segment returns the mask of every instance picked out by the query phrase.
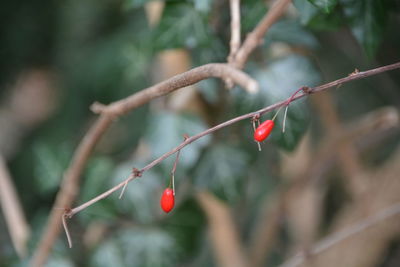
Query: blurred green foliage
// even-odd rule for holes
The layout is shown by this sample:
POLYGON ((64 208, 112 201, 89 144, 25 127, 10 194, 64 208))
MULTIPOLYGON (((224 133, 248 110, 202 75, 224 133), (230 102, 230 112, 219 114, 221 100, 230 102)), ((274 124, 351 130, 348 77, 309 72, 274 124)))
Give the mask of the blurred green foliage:
MULTIPOLYGON (((89 105, 95 101, 107 103, 120 99, 151 85, 155 58, 160 51, 173 48, 183 48, 189 51, 193 65, 225 61, 229 51, 229 1, 176 0, 167 1, 159 24, 153 28, 148 25, 144 7, 146 0, 58 1, 8 1, 0 3, 0 79, 1 97, 6 95, 22 70, 46 67, 56 74, 60 101, 55 114, 24 138, 17 153, 9 160, 13 176, 34 234, 30 243, 31 253, 36 246, 66 167, 76 146, 96 116, 89 112, 89 105)), ((92 249, 79 245, 68 251, 62 235, 47 266, 212 266, 213 262, 206 238, 206 221, 194 198, 196 190, 207 189, 233 207, 242 207, 237 223, 248 233, 260 208, 259 202, 269 195, 279 183, 280 151, 293 151, 311 124, 318 130, 318 124, 307 101, 302 99, 289 105, 285 134, 281 133, 284 110, 278 115, 276 129, 259 153, 253 139, 250 121, 242 122, 200 139, 183 149, 176 176, 178 198, 176 209, 166 216, 159 210, 159 196, 169 181, 174 156, 168 159, 129 184, 121 201, 117 192, 79 214, 71 221, 74 243, 82 243, 86 231, 95 221, 104 224, 108 231, 92 249)), ((198 91, 205 105, 210 107, 207 117, 220 121, 266 106, 289 97, 298 87, 316 85, 324 81, 345 76, 357 67, 365 68, 392 62, 399 57, 400 38, 396 28, 385 28, 399 20, 390 14, 398 14, 399 6, 389 1, 361 0, 295 0, 296 13, 284 17, 270 29, 263 44, 248 61, 245 71, 260 82, 261 88, 257 95, 250 95, 237 87, 227 93, 219 80, 209 80, 199 83, 198 91)), ((163 109, 151 108, 147 105, 117 121, 101 143, 88 164, 83 176, 77 204, 88 200, 125 179, 134 167, 139 168, 181 143, 184 134, 194 135, 211 126, 208 118, 195 113, 180 113, 163 109), (131 155, 139 144, 146 149, 131 155)), ((343 120, 377 107, 390 104, 399 105, 395 100, 399 93, 379 90, 380 78, 352 85, 354 90, 339 90, 337 100, 343 120)), ((248 0, 241 3, 243 37, 255 26, 267 10, 264 1, 248 0)), ((7 240, 0 244, 1 266, 22 266, 7 240)), ((276 257, 280 259, 285 253, 278 251, 276 257)), ((273 114, 266 114, 262 119, 272 118, 273 114)), ((0 219, 0 227, 4 233, 4 223, 0 219)), ((398 77, 391 77, 396 82, 400 82, 398 77)))

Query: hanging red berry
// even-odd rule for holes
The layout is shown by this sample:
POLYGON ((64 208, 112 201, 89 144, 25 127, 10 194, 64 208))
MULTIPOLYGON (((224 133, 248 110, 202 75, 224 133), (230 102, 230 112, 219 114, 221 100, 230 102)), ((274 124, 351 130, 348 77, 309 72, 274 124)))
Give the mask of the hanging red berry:
POLYGON ((162 195, 160 203, 162 208, 164 212, 168 213, 173 209, 174 205, 174 194, 172 189, 170 188, 166 188, 168 189, 165 189, 162 195))
POLYGON ((274 126, 274 121, 272 120, 267 120, 258 126, 254 133, 254 138, 257 142, 261 142, 265 140, 270 134, 274 126))

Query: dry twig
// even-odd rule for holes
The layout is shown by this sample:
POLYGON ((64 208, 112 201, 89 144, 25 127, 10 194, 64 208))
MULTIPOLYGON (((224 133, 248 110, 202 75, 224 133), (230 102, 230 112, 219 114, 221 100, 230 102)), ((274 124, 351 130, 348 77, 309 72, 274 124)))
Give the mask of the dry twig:
MULTIPOLYGON (((205 79, 213 77, 224 79, 228 78, 249 91, 252 92, 257 90, 258 84, 246 74, 226 64, 220 64, 216 63, 201 66, 175 76, 153 86, 138 92, 124 99, 115 102, 107 106, 103 105, 95 105, 96 110, 101 113, 101 116, 89 130, 80 143, 74 154, 70 165, 66 171, 62 182, 61 189, 57 195, 54 207, 61 207, 66 208, 70 207, 78 191, 78 185, 80 176, 87 161, 95 145, 100 139, 116 117, 123 115, 131 110, 147 103, 153 99, 170 93, 178 89, 198 82, 205 79)), ((53 209, 47 224, 45 232, 36 250, 31 264, 34 266, 42 266, 46 260, 55 241, 61 229, 61 217, 62 215, 58 209, 53 209)), ((101 194, 105 197, 121 187, 112 190, 107 194, 101 194)), ((125 186, 126 182, 121 185, 125 186)))
MULTIPOLYGON (((286 105, 289 99, 295 101, 307 95, 323 91, 337 86, 337 85, 356 80, 394 69, 400 68, 400 62, 393 64, 362 72, 319 86, 311 88, 307 87, 307 91, 296 95, 295 97, 290 97, 283 101, 274 104, 254 112, 248 113, 224 122, 206 130, 198 134, 185 139, 182 143, 170 151, 164 154, 147 165, 137 172, 141 174, 155 166, 170 156, 181 150, 182 148, 204 136, 212 133, 220 129, 245 119, 253 118, 256 115, 261 115, 286 105)), ((139 175, 131 174, 128 178, 112 188, 96 197, 81 205, 72 209, 68 214, 69 218, 77 213, 85 209, 100 200, 108 196, 117 190, 125 186, 125 184, 131 181, 139 175)))

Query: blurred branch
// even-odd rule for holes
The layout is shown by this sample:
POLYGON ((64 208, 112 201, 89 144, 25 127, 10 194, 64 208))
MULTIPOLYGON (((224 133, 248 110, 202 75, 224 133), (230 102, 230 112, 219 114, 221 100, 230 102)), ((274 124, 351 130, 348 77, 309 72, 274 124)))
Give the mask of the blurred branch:
MULTIPOLYGON (((367 181, 363 175, 364 171, 356 150, 353 144, 347 139, 343 139, 339 142, 337 142, 338 150, 338 159, 340 163, 339 166, 343 171, 349 183, 349 189, 351 194, 355 197, 359 196, 365 190, 367 181)), ((334 106, 331 95, 328 93, 322 94, 315 97, 312 102, 317 109, 323 125, 325 126, 327 134, 326 139, 330 140, 334 136, 338 136, 343 130, 341 123, 334 106)))
POLYGON ((11 237, 12 242, 17 253, 20 258, 24 258, 27 253, 27 241, 29 237, 30 233, 30 229, 28 224, 26 220, 16 191, 13 185, 12 180, 8 171, 2 155, 0 155, 0 202, 4 215, 5 220, 11 237))
MULTIPOLYGON (((68 208, 74 199, 78 191, 78 185, 79 177, 88 158, 95 145, 116 117, 124 114, 133 109, 146 103, 155 98, 169 93, 177 89, 190 85, 207 78, 214 77, 225 79, 229 78, 250 91, 254 91, 257 87, 257 83, 244 73, 225 64, 208 64, 175 76, 165 81, 148 88, 122 100, 113 103, 108 106, 103 106, 97 111, 102 113, 100 117, 85 136, 76 151, 69 167, 66 172, 62 183, 61 190, 57 195, 56 201, 54 207, 68 208)), ((44 234, 34 255, 32 262, 32 266, 41 266, 45 262, 56 239, 60 231, 62 214, 53 208, 44 234)), ((257 111, 243 115, 220 124, 211 128, 204 132, 189 138, 180 145, 171 151, 166 153, 143 168, 140 173, 146 171, 187 145, 204 136, 241 120, 266 113, 279 107, 284 106, 288 99, 257 111)), ((308 94, 319 92, 343 83, 363 78, 394 69, 400 68, 400 62, 390 65, 363 72, 354 73, 347 77, 317 87, 311 88, 305 87, 302 93, 293 98, 293 101, 303 97, 308 94)), ((95 198, 79 206, 66 215, 71 216, 101 199, 106 197, 117 190, 136 177, 135 175, 131 175, 123 182, 95 198)))
POLYGON ((219 200, 211 194, 205 191, 196 193, 196 198, 208 218, 210 230, 210 237, 216 254, 217 266, 226 267, 242 267, 247 266, 243 250, 241 247, 238 234, 233 221, 234 221, 230 213, 227 205, 219 200))
POLYGON ((352 225, 325 238, 315 244, 312 248, 305 252, 300 253, 296 255, 292 258, 281 265, 281 267, 293 267, 298 266, 302 264, 310 257, 318 254, 338 244, 346 239, 351 237, 379 223, 396 215, 400 214, 400 203, 397 203, 381 211, 374 215, 370 216, 364 220, 352 225))
MULTIPOLYGON (((100 200, 108 196, 119 189, 124 187, 127 183, 140 176, 146 171, 152 168, 170 156, 181 150, 181 149, 202 137, 223 128, 245 119, 253 118, 254 116, 259 115, 258 116, 276 109, 287 105, 288 100, 295 101, 307 95, 323 91, 347 82, 367 77, 391 70, 400 68, 400 63, 396 63, 391 65, 385 66, 351 75, 347 77, 319 86, 311 88, 307 87, 303 87, 303 92, 298 94, 294 97, 290 97, 287 99, 264 108, 257 111, 242 115, 224 122, 186 139, 179 145, 170 151, 164 154, 147 165, 140 170, 134 169, 133 173, 129 175, 128 178, 112 188, 96 197, 72 209, 64 215, 69 216, 69 218, 100 200)), ((124 103, 122 100, 117 102, 124 103)), ((104 114, 108 114, 108 110, 107 112, 104 114)))
POLYGON ((115 102, 106 106, 96 103, 92 106, 92 110, 97 113, 100 113, 115 117, 123 115, 136 108, 147 103, 152 99, 168 94, 176 90, 196 83, 202 80, 213 77, 224 79, 230 79, 235 83, 246 89, 250 93, 254 93, 258 91, 258 83, 245 73, 226 64, 218 63, 213 63, 201 66, 175 76, 146 89, 140 91, 124 99, 115 102))
POLYGON ((240 11, 240 0, 230 0, 230 4, 231 24, 231 34, 230 49, 230 53, 228 57, 228 63, 232 63, 236 54, 240 47, 241 41, 240 34, 241 36, 241 32, 240 11))
MULTIPOLYGON (((57 195, 55 203, 52 207, 61 208, 69 208, 78 192, 78 184, 80 176, 87 161, 95 145, 111 124, 115 118, 124 114, 131 110, 147 103, 153 99, 170 93, 178 89, 198 82, 205 79, 213 77, 224 79, 230 79, 250 92, 256 91, 258 87, 257 82, 244 73, 226 64, 216 64, 204 65, 175 76, 153 86, 138 92, 124 99, 115 102, 107 106, 98 104, 93 106, 94 111, 101 113, 101 116, 89 130, 82 140, 75 152, 71 161, 70 165, 66 171, 62 182, 61 189, 57 195)), ((35 253, 31 264, 34 266, 42 266, 46 260, 55 241, 61 229, 61 222, 62 214, 59 209, 53 208, 44 233, 35 253)), ((109 195, 120 187, 113 190, 109 190, 109 195)))
POLYGON ((261 43, 263 39, 265 34, 273 24, 277 20, 280 18, 285 11, 291 1, 292 0, 276 0, 269 10, 251 33, 248 34, 245 40, 240 48, 237 52, 234 59, 234 66, 239 68, 243 68, 246 61, 252 51, 261 43))
POLYGON ((276 243, 276 239, 278 238, 281 219, 283 213, 284 199, 285 195, 279 192, 271 197, 267 197, 263 204, 264 208, 262 211, 261 217, 258 221, 253 231, 253 235, 251 241, 251 245, 249 250, 249 254, 250 266, 256 267, 259 266, 263 266, 263 263, 268 255, 270 254, 270 251, 276 243))

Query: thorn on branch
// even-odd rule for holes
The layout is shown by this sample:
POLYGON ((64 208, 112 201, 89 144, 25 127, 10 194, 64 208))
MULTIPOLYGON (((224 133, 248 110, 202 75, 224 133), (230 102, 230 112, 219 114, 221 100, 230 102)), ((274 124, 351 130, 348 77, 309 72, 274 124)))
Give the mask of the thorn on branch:
POLYGON ((347 76, 350 76, 356 75, 360 72, 356 67, 355 69, 352 73, 351 73, 347 76))
POLYGON ((136 168, 133 168, 132 172, 135 178, 136 177, 142 177, 142 173, 144 172, 136 168))

